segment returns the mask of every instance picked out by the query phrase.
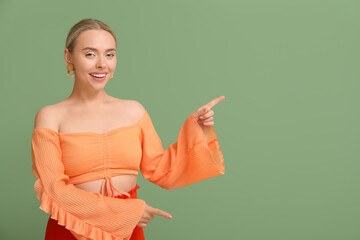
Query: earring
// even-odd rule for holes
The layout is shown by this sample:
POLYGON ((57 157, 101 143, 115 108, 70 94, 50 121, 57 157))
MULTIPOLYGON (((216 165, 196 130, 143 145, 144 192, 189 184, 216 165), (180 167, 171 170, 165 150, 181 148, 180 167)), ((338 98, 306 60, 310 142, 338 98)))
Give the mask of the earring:
POLYGON ((73 64, 69 63, 67 66, 67 75, 68 77, 72 77, 76 74, 74 74, 74 68, 73 64), (71 71, 73 71, 73 73, 70 74, 71 71))

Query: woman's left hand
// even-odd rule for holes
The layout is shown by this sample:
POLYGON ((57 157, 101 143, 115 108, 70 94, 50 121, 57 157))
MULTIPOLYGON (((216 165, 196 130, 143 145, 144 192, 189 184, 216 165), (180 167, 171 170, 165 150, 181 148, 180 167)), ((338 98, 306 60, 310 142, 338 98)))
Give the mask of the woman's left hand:
POLYGON ((225 96, 221 96, 217 98, 204 105, 196 110, 192 113, 194 117, 197 121, 200 126, 201 126, 203 130, 207 127, 215 125, 214 124, 213 119, 214 111, 210 109, 222 100, 224 100, 225 96))

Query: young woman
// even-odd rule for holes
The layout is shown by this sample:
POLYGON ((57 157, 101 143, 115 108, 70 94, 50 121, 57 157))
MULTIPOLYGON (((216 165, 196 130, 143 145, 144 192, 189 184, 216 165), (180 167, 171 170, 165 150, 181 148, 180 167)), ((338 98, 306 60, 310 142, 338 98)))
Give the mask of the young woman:
POLYGON ((213 125, 213 106, 224 99, 224 96, 218 97, 190 114, 181 128, 178 137, 178 141, 164 150, 161 141, 154 128, 148 111, 137 100, 118 99, 107 94, 103 88, 113 76, 116 66, 116 37, 112 30, 103 22, 93 19, 84 19, 73 26, 68 35, 64 54, 69 77, 75 76, 73 90, 69 97, 58 103, 41 108, 36 114, 31 146, 33 163, 32 170, 36 178, 34 189, 41 204, 40 209, 50 214, 45 235, 46 240, 68 239, 127 240, 144 239, 143 229, 155 215, 171 219, 171 215, 164 211, 147 205, 145 201, 137 198, 136 191, 139 187, 137 183, 138 169, 146 179, 166 189, 171 189, 191 184, 212 177, 224 174, 224 161, 213 125))

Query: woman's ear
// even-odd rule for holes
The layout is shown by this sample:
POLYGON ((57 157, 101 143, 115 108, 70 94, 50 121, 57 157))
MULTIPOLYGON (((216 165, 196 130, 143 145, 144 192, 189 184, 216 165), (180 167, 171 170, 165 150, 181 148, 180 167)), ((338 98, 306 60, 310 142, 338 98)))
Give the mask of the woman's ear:
POLYGON ((65 48, 64 53, 64 57, 67 64, 72 63, 71 56, 71 54, 67 48, 65 48))

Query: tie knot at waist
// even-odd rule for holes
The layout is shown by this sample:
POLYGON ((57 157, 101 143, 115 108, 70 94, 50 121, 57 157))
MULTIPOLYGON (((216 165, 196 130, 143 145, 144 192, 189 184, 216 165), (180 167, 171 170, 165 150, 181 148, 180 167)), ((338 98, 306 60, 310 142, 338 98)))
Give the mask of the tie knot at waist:
POLYGON ((121 191, 115 188, 112 183, 111 177, 105 177, 101 188, 101 191, 105 197, 106 196, 114 197, 116 191, 122 195, 126 195, 128 199, 130 196, 130 194, 126 192, 121 191), (105 189, 105 193, 104 191, 105 189))

